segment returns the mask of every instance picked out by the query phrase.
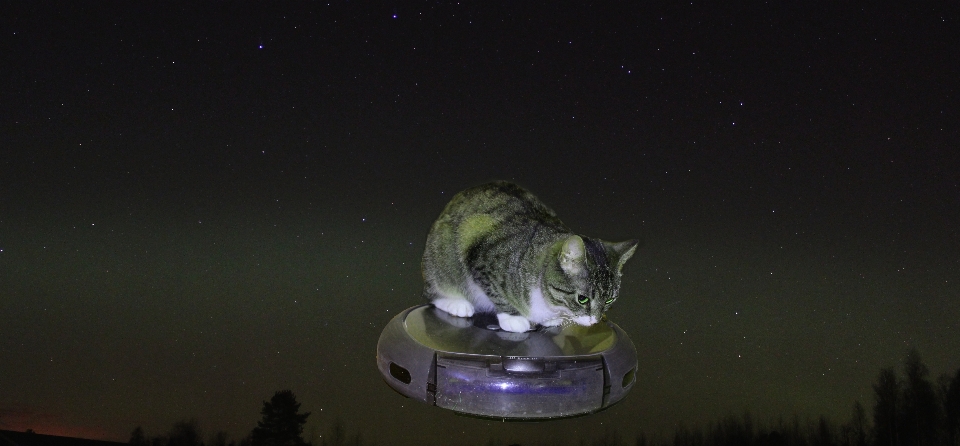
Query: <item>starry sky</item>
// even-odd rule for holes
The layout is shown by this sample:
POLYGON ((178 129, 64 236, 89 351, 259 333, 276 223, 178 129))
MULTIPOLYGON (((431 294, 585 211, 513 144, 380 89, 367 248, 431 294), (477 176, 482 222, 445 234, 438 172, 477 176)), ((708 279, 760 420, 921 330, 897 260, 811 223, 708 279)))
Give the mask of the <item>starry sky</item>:
POLYGON ((126 441, 136 425, 157 436, 182 419, 195 417, 206 436, 221 429, 240 439, 256 425, 262 403, 280 389, 292 389, 310 415, 305 439, 318 441, 336 420, 380 444, 484 444, 489 437, 527 444, 595 437, 614 430, 625 436, 662 432, 749 411, 760 421, 793 416, 848 420, 855 400, 872 407, 872 385, 881 367, 898 366, 908 349, 917 348, 934 377, 960 369, 960 176, 958 6, 878 6, 845 2, 828 6, 794 2, 732 6, 681 2, 634 2, 628 5, 551 2, 341 2, 246 3, 7 2, 0 23, 0 428, 126 441), (420 259, 429 226, 457 191, 494 179, 512 180, 532 190, 576 232, 609 240, 641 239, 639 250, 625 268, 620 300, 607 315, 632 337, 639 354, 638 383, 622 403, 598 415, 544 423, 501 423, 462 417, 400 397, 381 382, 374 353, 380 330, 399 311, 420 303, 420 259))

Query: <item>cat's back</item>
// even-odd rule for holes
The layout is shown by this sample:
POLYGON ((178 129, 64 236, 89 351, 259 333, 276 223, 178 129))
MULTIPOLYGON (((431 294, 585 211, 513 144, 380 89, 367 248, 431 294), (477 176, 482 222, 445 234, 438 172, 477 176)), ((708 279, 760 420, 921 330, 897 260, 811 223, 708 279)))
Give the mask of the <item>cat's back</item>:
POLYGON ((554 212, 527 190, 513 183, 504 181, 497 181, 466 189, 455 196, 447 206, 443 213, 445 217, 455 220, 461 220, 481 215, 485 215, 500 221, 508 219, 513 220, 530 220, 552 225, 563 226, 554 212))
POLYGON ((473 288, 462 279, 473 275, 476 268, 485 270, 492 274, 508 271, 505 267, 510 261, 515 263, 521 261, 521 253, 536 257, 539 248, 549 244, 568 231, 552 210, 539 201, 533 194, 513 183, 499 181, 466 189, 453 197, 432 227, 427 237, 422 264, 428 296, 443 295, 451 296, 471 295, 473 288), (454 287, 457 292, 445 294, 438 287, 454 287))

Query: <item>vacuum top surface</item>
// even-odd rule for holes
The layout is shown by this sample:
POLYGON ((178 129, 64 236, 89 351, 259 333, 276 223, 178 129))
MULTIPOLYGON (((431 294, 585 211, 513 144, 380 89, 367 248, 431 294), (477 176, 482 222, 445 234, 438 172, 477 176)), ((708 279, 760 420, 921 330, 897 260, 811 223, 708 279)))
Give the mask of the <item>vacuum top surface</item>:
POLYGON ((421 306, 409 312, 403 322, 404 329, 415 341, 438 352, 474 355, 491 355, 511 357, 542 358, 574 357, 599 354, 612 348, 617 343, 617 334, 606 320, 588 327, 573 324, 562 327, 540 327, 533 331, 522 333, 507 332, 500 329, 495 314, 478 314, 471 318, 462 318, 453 316, 432 306, 421 306))

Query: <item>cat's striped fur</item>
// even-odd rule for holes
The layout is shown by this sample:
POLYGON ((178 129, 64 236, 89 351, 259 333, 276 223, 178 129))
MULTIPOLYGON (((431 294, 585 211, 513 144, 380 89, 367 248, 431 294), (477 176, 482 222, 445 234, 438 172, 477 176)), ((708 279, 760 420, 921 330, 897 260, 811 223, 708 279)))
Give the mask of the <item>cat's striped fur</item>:
POLYGON ((512 183, 495 182, 465 190, 453 198, 433 225, 427 239, 422 265, 425 283, 424 296, 437 307, 455 316, 470 317, 476 312, 496 312, 502 330, 514 332, 528 331, 538 324, 553 326, 569 323, 591 325, 597 322, 618 297, 622 265, 636 252, 637 240, 613 243, 573 234, 552 211, 529 192, 512 183))

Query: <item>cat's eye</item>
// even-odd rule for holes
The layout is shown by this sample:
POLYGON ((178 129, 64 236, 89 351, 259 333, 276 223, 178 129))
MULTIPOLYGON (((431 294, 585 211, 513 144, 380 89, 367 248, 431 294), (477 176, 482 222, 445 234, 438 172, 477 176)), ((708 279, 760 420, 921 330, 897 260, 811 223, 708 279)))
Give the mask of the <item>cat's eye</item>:
POLYGON ((586 296, 582 295, 578 295, 577 300, 578 303, 582 305, 586 305, 589 300, 590 299, 586 296))
POLYGON ((614 299, 609 299, 604 302, 608 305, 613 303, 614 301, 614 299))

